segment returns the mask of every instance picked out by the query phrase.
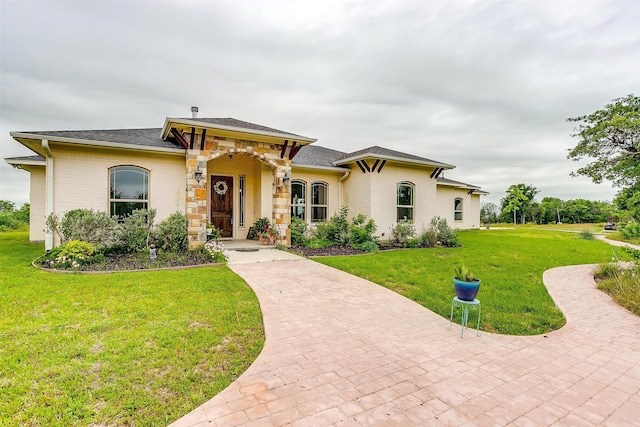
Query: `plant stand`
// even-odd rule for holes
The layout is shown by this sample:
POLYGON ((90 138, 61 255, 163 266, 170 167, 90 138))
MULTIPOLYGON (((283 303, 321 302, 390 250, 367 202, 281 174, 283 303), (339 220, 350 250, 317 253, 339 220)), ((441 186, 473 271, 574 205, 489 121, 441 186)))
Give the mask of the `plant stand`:
POLYGON ((474 299, 471 301, 460 300, 457 296, 453 298, 451 306, 450 323, 448 330, 451 330, 454 308, 461 308, 461 329, 462 327, 460 338, 463 339, 464 330, 467 326, 469 310, 477 310, 478 314, 477 319, 477 336, 480 336, 479 327, 481 312, 481 304, 478 299, 474 299))

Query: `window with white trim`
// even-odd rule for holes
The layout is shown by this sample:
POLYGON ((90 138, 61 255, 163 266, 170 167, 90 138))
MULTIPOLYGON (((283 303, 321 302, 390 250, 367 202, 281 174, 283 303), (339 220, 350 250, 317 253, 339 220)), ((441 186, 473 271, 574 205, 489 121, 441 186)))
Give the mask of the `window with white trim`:
POLYGON ((291 214, 292 218, 296 217, 300 219, 305 220, 306 216, 306 183, 300 180, 292 180, 291 185, 291 214))
POLYGON ((457 221, 462 221, 463 217, 463 199, 461 198, 456 198, 454 201, 454 220, 457 221))
POLYGON ((327 219, 328 193, 328 185, 323 182, 315 182, 311 184, 311 223, 324 221, 327 219))
POLYGON ((109 178, 110 194, 109 198, 110 210, 110 215, 116 215, 121 219, 131 214, 134 210, 141 209, 148 209, 148 196, 149 172, 145 169, 133 166, 120 166, 109 169, 109 178))
POLYGON ((414 184, 407 182, 402 182, 397 184, 397 223, 404 220, 409 221, 413 221, 414 217, 414 184))

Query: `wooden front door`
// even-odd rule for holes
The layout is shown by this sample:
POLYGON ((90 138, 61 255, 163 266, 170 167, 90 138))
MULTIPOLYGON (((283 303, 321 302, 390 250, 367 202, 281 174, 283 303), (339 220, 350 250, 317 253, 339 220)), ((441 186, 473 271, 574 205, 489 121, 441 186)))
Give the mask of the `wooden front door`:
POLYGON ((211 221, 214 226, 221 230, 221 237, 233 237, 233 177, 223 176, 211 176, 211 221))

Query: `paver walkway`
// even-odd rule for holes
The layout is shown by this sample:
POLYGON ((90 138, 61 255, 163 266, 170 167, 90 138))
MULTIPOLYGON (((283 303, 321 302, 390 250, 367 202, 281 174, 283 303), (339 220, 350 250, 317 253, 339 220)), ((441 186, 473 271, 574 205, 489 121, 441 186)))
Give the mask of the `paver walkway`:
POLYGON ((266 340, 263 352, 244 374, 221 393, 176 422, 172 426, 332 426, 391 425, 512 426, 640 426, 640 319, 617 305, 606 295, 596 289, 590 276, 591 266, 574 266, 551 269, 542 277, 553 298, 568 318, 566 327, 546 335, 517 337, 483 333, 479 338, 471 329, 461 340, 459 326, 447 331, 448 320, 393 292, 365 280, 308 260, 291 260, 274 262, 230 265, 232 269, 247 281, 259 298, 264 317, 266 340))

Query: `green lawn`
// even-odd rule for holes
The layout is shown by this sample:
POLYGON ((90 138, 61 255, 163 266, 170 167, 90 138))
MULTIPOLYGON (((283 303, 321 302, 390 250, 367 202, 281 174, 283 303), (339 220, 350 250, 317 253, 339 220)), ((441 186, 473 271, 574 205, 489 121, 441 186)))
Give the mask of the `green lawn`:
POLYGON ((452 281, 455 266, 462 260, 482 281, 478 297, 482 303, 481 328, 486 331, 516 335, 542 334, 559 328, 565 324, 564 316, 556 307, 542 282, 542 275, 545 270, 558 266, 565 265, 610 262, 614 250, 610 245, 594 240, 581 240, 576 233, 520 229, 516 230, 480 230, 459 232, 463 248, 413 249, 379 253, 355 257, 318 258, 317 261, 363 277, 397 292, 448 318, 454 293, 452 281))
POLYGON ((43 252, 42 245, 29 244, 27 233, 0 233, 0 420, 0 425, 54 426, 120 425, 163 426, 185 414, 223 389, 242 373, 261 351, 264 341, 262 318, 257 298, 241 279, 224 266, 188 270, 92 275, 50 273, 31 268, 30 262, 43 252))

